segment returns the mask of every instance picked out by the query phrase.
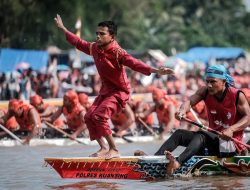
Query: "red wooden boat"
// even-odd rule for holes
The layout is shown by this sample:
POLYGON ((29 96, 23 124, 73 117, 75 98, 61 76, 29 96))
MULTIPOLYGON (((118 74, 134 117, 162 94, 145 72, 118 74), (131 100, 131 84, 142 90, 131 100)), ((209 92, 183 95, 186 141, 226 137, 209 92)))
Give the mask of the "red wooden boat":
MULTIPOLYGON (((166 177, 166 165, 168 164, 168 160, 163 156, 131 156, 127 157, 115 158, 108 160, 97 158, 86 157, 74 158, 45 158, 45 162, 48 164, 58 172, 62 178, 84 178, 107 179, 124 179, 143 180, 147 180, 166 177)), ((194 156, 175 172, 174 176, 185 176, 218 175, 245 175, 250 176, 250 156, 238 156, 227 158, 219 158, 212 156, 194 156)))

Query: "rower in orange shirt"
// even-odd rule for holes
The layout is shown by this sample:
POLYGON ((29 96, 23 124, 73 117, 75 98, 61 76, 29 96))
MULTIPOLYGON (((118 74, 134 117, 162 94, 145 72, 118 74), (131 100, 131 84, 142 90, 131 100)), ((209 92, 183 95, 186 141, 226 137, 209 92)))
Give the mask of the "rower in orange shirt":
POLYGON ((91 104, 89 101, 88 96, 87 94, 83 93, 79 93, 78 96, 80 104, 87 110, 90 108, 91 104))
MULTIPOLYGON (((140 100, 142 101, 137 101, 135 105, 135 111, 134 111, 136 115, 141 114, 139 113, 144 113, 146 111, 150 108, 150 104, 147 102, 140 100)), ((142 120, 148 127, 153 128, 154 118, 153 119, 153 114, 151 113, 145 116, 146 117, 141 118, 142 120)), ((136 120, 137 129, 138 127, 140 132, 142 136, 143 135, 144 135, 148 133, 148 130, 145 130, 145 128, 142 123, 138 120, 136 120)))
MULTIPOLYGON (((4 127, 5 127, 12 132, 17 131, 19 128, 20 127, 16 120, 14 116, 11 117, 11 118, 6 121, 8 122, 6 122, 4 127)), ((6 111, 5 110, 0 108, 0 119, 6 115, 6 111)), ((0 138, 2 138, 6 136, 8 134, 4 131, 1 131, 1 128, 0 130, 0 138)))
POLYGON ((175 120, 175 113, 177 102, 173 99, 166 95, 166 92, 158 88, 154 88, 152 93, 152 97, 155 104, 156 105, 151 106, 149 109, 142 113, 138 114, 137 113, 137 117, 143 118, 149 114, 153 112, 156 112, 160 127, 162 131, 162 135, 164 135, 168 133, 173 128, 177 127, 178 125, 178 121, 175 120))
MULTIPOLYGON (((58 107, 50 105, 44 102, 41 96, 37 95, 35 95, 30 97, 30 104, 35 107, 40 116, 42 121, 45 120, 47 119, 45 118, 49 118, 57 111, 58 107)), ((54 127, 63 129, 65 125, 62 118, 60 117, 53 122, 53 125, 54 127)), ((50 128, 49 130, 47 129, 45 133, 45 136, 50 134, 50 138, 51 137, 55 136, 56 132, 54 129, 50 128)))
POLYGON ((85 122, 84 117, 86 113, 86 109, 80 104, 78 96, 76 92, 72 90, 70 90, 66 92, 63 98, 63 106, 58 109, 51 117, 51 121, 55 121, 63 112, 64 117, 65 115, 67 125, 69 129, 74 133, 72 135, 71 133, 71 138, 74 139, 81 135, 83 131, 84 132, 87 132, 87 128, 85 122))
POLYGON ((120 137, 124 136, 125 135, 132 134, 130 133, 134 134, 136 128, 135 117, 133 112, 131 108, 127 103, 125 107, 121 112, 115 113, 111 116, 112 125, 113 124, 114 126, 115 136, 120 137))
POLYGON ((9 101, 8 110, 7 114, 2 117, 0 121, 1 124, 6 124, 9 119, 14 116, 15 116, 16 120, 20 126, 20 129, 17 131, 24 131, 28 132, 28 136, 25 138, 23 143, 25 144, 29 144, 30 140, 35 136, 37 136, 41 127, 41 122, 40 117, 38 113, 34 107, 29 104, 27 104, 20 100, 14 99, 13 99, 9 101))

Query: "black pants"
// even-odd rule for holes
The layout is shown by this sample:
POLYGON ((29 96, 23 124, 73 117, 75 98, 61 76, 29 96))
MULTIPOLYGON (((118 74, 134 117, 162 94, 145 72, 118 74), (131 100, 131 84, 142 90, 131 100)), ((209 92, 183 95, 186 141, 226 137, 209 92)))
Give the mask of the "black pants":
POLYGON ((187 148, 181 153, 177 159, 177 161, 181 164, 185 162, 193 156, 196 155, 204 155, 204 149, 207 148, 208 150, 208 155, 218 156, 219 154, 219 140, 218 136, 210 132, 200 131, 194 132, 181 129, 177 129, 169 139, 165 141, 158 151, 154 154, 157 155, 164 155, 164 151, 166 151, 166 150, 171 152, 175 150, 178 146, 183 146, 187 148))

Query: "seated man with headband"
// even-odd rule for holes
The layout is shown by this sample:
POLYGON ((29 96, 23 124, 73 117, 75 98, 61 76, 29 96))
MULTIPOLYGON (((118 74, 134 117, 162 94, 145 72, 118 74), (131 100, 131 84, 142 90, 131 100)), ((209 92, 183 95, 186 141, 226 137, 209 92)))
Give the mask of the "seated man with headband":
MULTIPOLYGON (((246 148, 243 146, 234 142, 230 141, 232 137, 240 141, 242 141, 244 130, 250 122, 250 109, 245 96, 243 92, 233 87, 233 80, 231 76, 227 74, 225 67, 221 65, 207 67, 206 76, 206 85, 197 90, 190 98, 181 105, 179 110, 176 114, 176 118, 180 120, 182 117, 186 117, 186 114, 190 109, 201 101, 204 101, 206 106, 209 123, 209 128, 221 132, 220 136, 210 132, 204 131, 200 131, 194 132, 181 129, 176 130, 174 134, 167 140, 155 154, 156 155, 161 155, 166 154, 166 156, 170 161, 167 167, 167 174, 171 175, 177 169, 185 162, 195 155, 205 155, 205 149, 207 149, 206 155, 221 156, 230 156, 244 154, 246 148), (177 159, 170 153, 180 145, 186 147, 184 151, 179 156, 177 159)), ((137 154, 141 155, 142 151, 138 151, 137 154)))

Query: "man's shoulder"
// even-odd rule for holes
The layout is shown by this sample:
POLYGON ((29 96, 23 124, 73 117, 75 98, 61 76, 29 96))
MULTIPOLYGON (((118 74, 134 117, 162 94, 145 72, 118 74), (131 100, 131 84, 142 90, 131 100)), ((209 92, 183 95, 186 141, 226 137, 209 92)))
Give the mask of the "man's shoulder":
POLYGON ((111 52, 112 50, 112 53, 118 54, 123 55, 121 54, 127 53, 126 50, 125 50, 117 43, 116 43, 112 46, 111 50, 112 48, 111 52))
POLYGON ((127 53, 126 50, 125 50, 119 45, 117 41, 114 41, 112 44, 112 48, 111 48, 113 53, 122 55, 123 54, 127 53))
POLYGON ((201 86, 196 92, 197 95, 201 95, 202 96, 206 95, 208 90, 206 86, 201 86))
POLYGON ((234 93, 242 92, 241 89, 240 89, 233 87, 228 87, 228 90, 234 93))
POLYGON ((125 50, 121 48, 117 48, 115 51, 117 52, 115 52, 118 59, 120 56, 123 56, 127 54, 126 50, 125 50))

